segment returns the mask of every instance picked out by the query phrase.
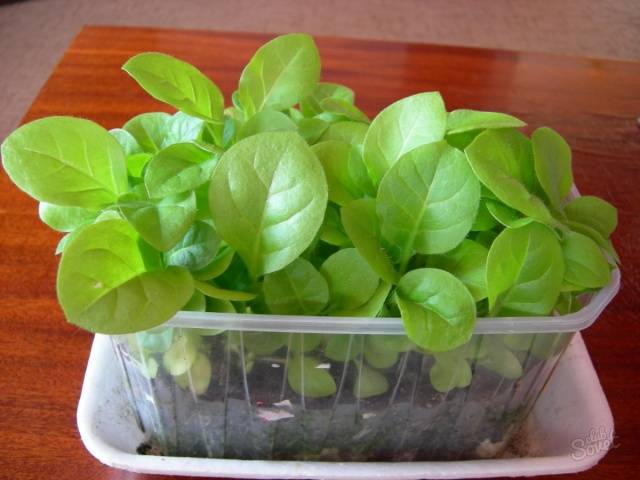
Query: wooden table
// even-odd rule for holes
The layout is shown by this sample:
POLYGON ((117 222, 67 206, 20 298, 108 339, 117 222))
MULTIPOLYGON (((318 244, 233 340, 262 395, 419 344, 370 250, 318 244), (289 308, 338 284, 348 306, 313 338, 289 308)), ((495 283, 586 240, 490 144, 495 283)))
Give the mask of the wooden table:
MULTIPOLYGON (((573 145, 575 178, 582 194, 597 194, 619 207, 620 221, 614 240, 622 259, 623 289, 594 326, 584 335, 616 420, 616 447, 592 470, 582 474, 582 478, 628 478, 640 467, 640 381, 640 339, 637 313, 640 309, 640 279, 638 239, 640 232, 640 137, 637 120, 640 113, 640 64, 537 54, 358 40, 319 38, 324 80, 344 83, 355 89, 359 106, 371 116, 393 101, 416 92, 440 90, 450 110, 462 107, 510 112, 535 127, 547 124, 561 133, 573 145)), ((0 175, 0 367, 0 479, 98 479, 146 478, 100 465, 83 447, 76 428, 75 411, 92 336, 67 324, 55 299, 56 258, 53 254, 59 236, 39 221, 36 203, 17 190, 4 175, 0 175)), ((25 121, 48 115, 74 115, 93 119, 108 128, 120 126, 132 115, 145 111, 162 110, 163 106, 146 95, 120 68, 127 58, 141 51, 160 51, 175 55, 198 66, 218 84, 227 99, 235 88, 241 69, 256 48, 268 38, 261 35, 133 28, 87 27, 79 34, 27 113, 25 121)))

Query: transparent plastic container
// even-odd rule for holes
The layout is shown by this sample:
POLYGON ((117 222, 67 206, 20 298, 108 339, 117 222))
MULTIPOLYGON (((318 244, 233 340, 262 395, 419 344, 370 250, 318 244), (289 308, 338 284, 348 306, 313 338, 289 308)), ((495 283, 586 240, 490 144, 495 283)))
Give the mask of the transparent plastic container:
POLYGON ((538 398, 574 333, 590 326, 619 290, 620 272, 613 270, 610 284, 586 300, 586 305, 576 314, 546 317, 479 318, 471 342, 451 352, 436 354, 421 350, 407 339, 400 319, 288 316, 182 312, 160 329, 133 335, 111 337, 124 374, 130 401, 148 441, 139 451, 173 456, 276 460, 380 461, 455 460, 495 457, 504 451, 538 398), (325 385, 330 376, 336 392, 317 396, 318 369, 325 385))

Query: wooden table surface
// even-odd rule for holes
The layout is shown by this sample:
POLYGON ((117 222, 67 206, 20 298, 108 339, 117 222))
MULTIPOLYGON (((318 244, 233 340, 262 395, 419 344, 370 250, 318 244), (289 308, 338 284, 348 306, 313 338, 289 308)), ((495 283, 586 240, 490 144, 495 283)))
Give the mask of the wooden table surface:
MULTIPOLYGON (((613 411, 616 427, 615 448, 593 469, 579 476, 583 478, 630 478, 640 468, 640 352, 640 341, 637 313, 640 309, 640 251, 637 243, 640 232, 640 134, 637 118, 640 114, 640 64, 547 55, 412 44, 326 38, 319 38, 324 80, 347 84, 357 92, 357 104, 371 116, 396 99, 421 91, 441 91, 450 110, 461 107, 509 112, 527 121, 532 129, 545 124, 559 131, 572 144, 575 179, 582 193, 600 195, 619 209, 619 227, 613 238, 622 260, 623 289, 596 324, 583 334, 613 411)), ((84 449, 76 427, 75 413, 92 336, 67 324, 55 299, 55 278, 58 258, 53 255, 59 236, 39 221, 36 202, 17 190, 4 174, 0 174, 0 431, 0 479, 115 479, 148 478, 103 466, 84 449)), ((120 68, 127 58, 141 51, 163 51, 193 63, 211 77, 229 99, 242 69, 254 50, 268 38, 262 35, 133 28, 87 27, 79 34, 27 113, 25 121, 48 115, 72 115, 90 118, 110 129, 122 125, 129 117, 144 111, 163 110, 163 106, 146 95, 120 68)))

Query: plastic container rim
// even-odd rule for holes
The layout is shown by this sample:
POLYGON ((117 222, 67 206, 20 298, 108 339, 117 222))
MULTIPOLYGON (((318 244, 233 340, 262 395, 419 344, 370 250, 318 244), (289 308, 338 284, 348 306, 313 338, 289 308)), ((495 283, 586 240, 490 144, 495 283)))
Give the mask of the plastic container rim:
MULTIPOLYGON (((216 329, 226 330, 295 333, 348 334, 406 335, 401 318, 366 317, 291 316, 267 314, 246 314, 180 311, 162 327, 170 327, 216 329)), ((575 332, 585 329, 592 325, 619 290, 621 277, 619 268, 612 270, 609 284, 594 294, 587 305, 577 312, 561 316, 531 317, 482 317, 477 319, 474 334, 546 333, 575 332)))

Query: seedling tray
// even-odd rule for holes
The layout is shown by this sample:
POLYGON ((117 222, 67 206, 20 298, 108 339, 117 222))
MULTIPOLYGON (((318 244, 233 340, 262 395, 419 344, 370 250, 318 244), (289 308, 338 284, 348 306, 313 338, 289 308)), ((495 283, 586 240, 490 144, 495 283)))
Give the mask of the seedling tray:
POLYGON ((512 476, 529 476, 578 472, 591 468, 607 453, 613 437, 613 421, 612 414, 581 336, 577 332, 521 431, 501 458, 442 462, 314 462, 214 459, 142 455, 137 452, 139 446, 145 442, 145 436, 138 426, 131 408, 109 336, 96 335, 92 348, 77 413, 78 425, 82 440, 89 452, 104 464, 133 472, 210 477, 260 479, 278 478, 287 479, 333 479, 337 480, 478 478, 512 476))

